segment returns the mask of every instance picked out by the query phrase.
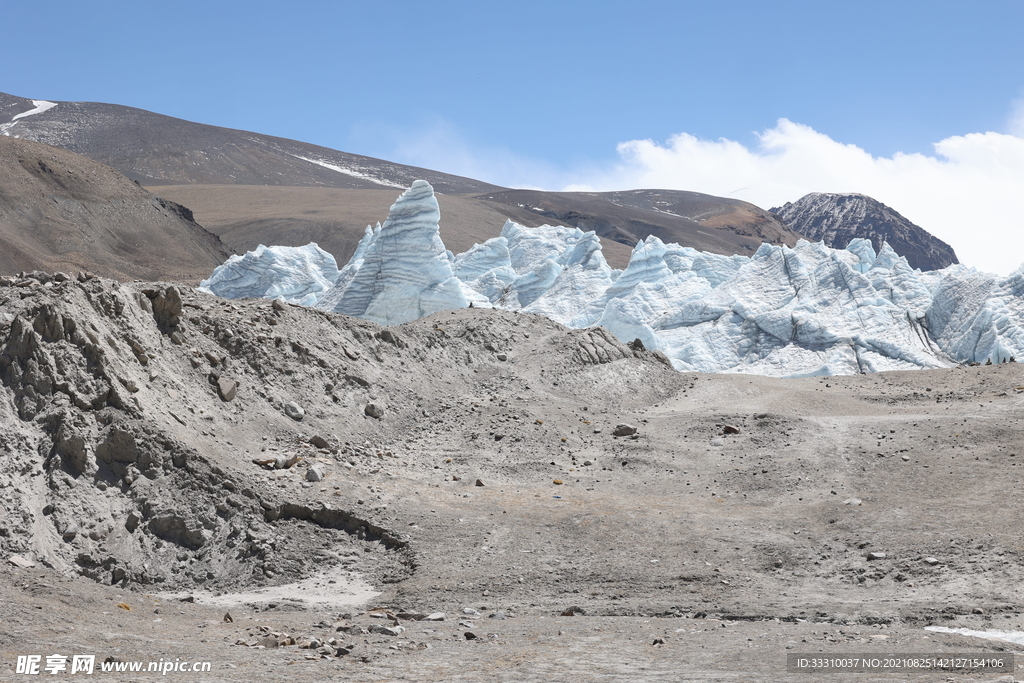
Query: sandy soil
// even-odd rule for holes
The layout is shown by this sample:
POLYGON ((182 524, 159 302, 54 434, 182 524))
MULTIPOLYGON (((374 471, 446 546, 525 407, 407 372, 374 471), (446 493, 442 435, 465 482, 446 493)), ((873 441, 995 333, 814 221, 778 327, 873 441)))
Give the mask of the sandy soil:
MULTIPOLYGON (((1020 645, 923 630, 926 625, 1024 631, 1021 598, 1024 371, 1020 364, 795 380, 675 373, 655 354, 627 347, 600 330, 568 330, 537 316, 473 309, 445 313, 387 330, 368 323, 268 301, 221 301, 183 287, 92 281, 0 289, 0 487, 2 556, 28 558, 36 567, 0 569, 0 679, 20 679, 9 670, 18 654, 82 653, 145 661, 177 657, 214 663, 210 674, 167 674, 198 680, 763 680, 814 680, 813 675, 786 672, 787 653, 924 652, 1016 652, 1020 645), (325 657, 288 640, 334 639, 348 654, 325 657), (620 423, 637 427, 636 437, 612 435, 620 423), (394 636, 368 630, 397 624, 406 630, 394 636), (289 402, 304 409, 301 422, 285 414, 289 402), (253 462, 279 460, 291 467, 271 470, 253 462), (404 618, 438 612, 444 622, 404 618), (279 647, 258 647, 272 632, 279 647)), ((898 674, 829 674, 828 680, 905 680, 898 674)), ((947 680, 945 672, 913 680, 947 680)))

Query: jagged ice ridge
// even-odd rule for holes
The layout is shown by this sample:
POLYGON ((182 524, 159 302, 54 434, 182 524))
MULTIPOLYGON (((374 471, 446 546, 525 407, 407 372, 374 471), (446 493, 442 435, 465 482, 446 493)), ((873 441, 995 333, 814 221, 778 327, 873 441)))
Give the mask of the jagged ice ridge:
POLYGON ((597 234, 559 226, 527 228, 508 220, 500 235, 455 256, 445 249, 439 234, 440 212, 430 184, 418 180, 394 203, 384 224, 368 228, 349 263, 337 272, 333 260, 314 244, 296 248, 262 247, 242 257, 232 257, 202 284, 209 291, 228 298, 284 296, 292 301, 391 325, 471 304, 542 314, 570 327, 604 326, 624 342, 639 338, 647 348, 663 352, 680 371, 739 372, 785 377, 825 375, 950 366, 970 362, 1002 362, 1024 354, 1024 267, 1004 278, 959 265, 927 273, 914 269, 885 243, 877 254, 868 239, 854 239, 845 250, 800 240, 795 248, 765 244, 751 257, 718 255, 663 242, 652 236, 636 245, 626 270, 612 269, 605 261, 597 234))

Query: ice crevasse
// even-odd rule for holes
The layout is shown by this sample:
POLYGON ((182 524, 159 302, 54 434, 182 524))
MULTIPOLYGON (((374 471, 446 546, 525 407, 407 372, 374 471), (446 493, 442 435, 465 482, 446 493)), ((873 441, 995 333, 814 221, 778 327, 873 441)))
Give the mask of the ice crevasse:
POLYGON ((604 326, 623 341, 641 340, 647 348, 664 352, 678 371, 739 372, 785 377, 844 374, 904 369, 948 367, 967 362, 1003 362, 1024 355, 1024 267, 1004 278, 958 264, 939 271, 918 272, 885 243, 877 254, 868 239, 854 239, 845 250, 800 240, 794 248, 764 244, 751 256, 724 256, 666 243, 652 236, 638 243, 625 270, 615 270, 605 261, 597 234, 560 226, 525 227, 508 220, 499 235, 456 256, 446 250, 439 233, 440 211, 431 186, 418 180, 394 203, 384 224, 368 228, 349 262, 339 272, 333 258, 314 244, 303 247, 263 247, 225 262, 201 286, 225 298, 283 296, 288 300, 389 325, 402 324, 439 311, 476 305, 541 314, 570 327, 604 326))

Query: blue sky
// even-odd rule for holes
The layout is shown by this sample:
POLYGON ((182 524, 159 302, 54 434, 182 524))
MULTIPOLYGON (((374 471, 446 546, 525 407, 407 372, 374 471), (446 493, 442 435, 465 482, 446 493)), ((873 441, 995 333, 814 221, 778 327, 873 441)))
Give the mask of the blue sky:
MULTIPOLYGON (((55 2, 11 3, 0 26, 0 91, 37 99, 102 101, 134 106, 195 121, 267 133, 510 185, 607 189, 651 183, 745 198, 763 205, 792 200, 809 190, 872 192, 964 252, 953 220, 926 208, 930 182, 941 199, 973 178, 984 195, 974 201, 992 202, 984 170, 1008 155, 1012 179, 1024 181, 1024 151, 1014 146, 1024 133, 1024 6, 1022 2, 641 2, 389 3, 345 2, 55 2)), ((1000 230, 1023 232, 1017 205, 998 214, 1000 230)))

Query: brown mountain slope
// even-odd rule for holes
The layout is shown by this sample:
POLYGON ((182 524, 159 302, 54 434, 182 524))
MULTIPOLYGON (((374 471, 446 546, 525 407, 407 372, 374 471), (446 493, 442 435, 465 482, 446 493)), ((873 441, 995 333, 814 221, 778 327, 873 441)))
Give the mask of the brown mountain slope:
POLYGON ((37 107, 32 100, 0 93, 0 124, 4 134, 60 146, 113 167, 125 175, 144 184, 190 183, 405 189, 416 179, 425 179, 442 193, 474 193, 496 189, 494 185, 463 177, 343 152, 307 143, 250 132, 198 123, 122 105, 90 102, 57 102, 46 111, 24 116, 37 107))
POLYGON ((558 223, 595 231, 604 238, 632 246, 649 235, 654 235, 666 242, 717 253, 751 255, 764 242, 793 246, 800 236, 768 212, 746 202, 692 192, 669 190, 638 190, 594 193, 574 192, 550 192, 530 190, 507 190, 477 195, 502 213, 523 224, 532 226, 544 223, 558 223))
POLYGON ((111 168, 71 152, 35 142, 0 136, 0 269, 0 275, 30 270, 63 271, 87 270, 110 278, 193 281, 204 277, 230 254, 221 241, 195 222, 189 209, 156 197, 111 168))
MULTIPOLYGON (((383 222, 400 192, 392 189, 343 189, 329 188, 194 184, 190 185, 148 187, 154 194, 190 207, 201 224, 238 252, 253 250, 258 244, 300 246, 312 241, 336 257, 340 266, 347 262, 367 225, 383 222)), ((437 194, 441 212, 441 236, 448 249, 458 253, 499 234, 510 213, 503 212, 503 205, 469 196, 437 194)), ((605 257, 613 267, 624 268, 629 259, 632 246, 602 238, 605 257)), ((557 220, 525 214, 519 221, 534 227, 543 223, 564 224, 557 220)))
POLYGON ((0 93, 0 133, 61 146, 111 166, 133 179, 160 188, 158 193, 196 210, 201 222, 237 250, 248 250, 259 244, 297 245, 315 241, 345 263, 367 224, 383 220, 393 199, 416 179, 428 180, 442 199, 442 235, 450 249, 457 252, 498 233, 506 217, 531 227, 547 223, 593 230, 604 239, 607 261, 623 268, 635 243, 653 234, 662 240, 722 254, 753 254, 763 241, 793 246, 799 237, 774 216, 747 202, 684 191, 644 190, 596 193, 512 190, 471 179, 270 136, 187 121, 130 107, 104 103, 35 101, 0 93), (295 188, 343 190, 342 194, 304 192, 295 188), (256 191, 256 186, 274 186, 274 190, 256 191))

